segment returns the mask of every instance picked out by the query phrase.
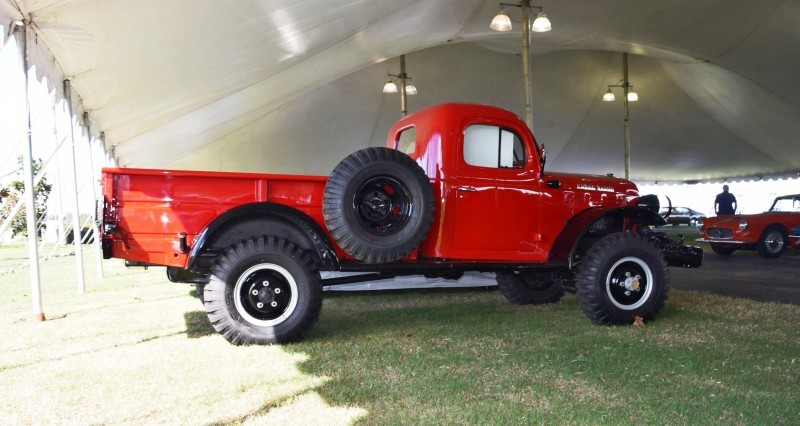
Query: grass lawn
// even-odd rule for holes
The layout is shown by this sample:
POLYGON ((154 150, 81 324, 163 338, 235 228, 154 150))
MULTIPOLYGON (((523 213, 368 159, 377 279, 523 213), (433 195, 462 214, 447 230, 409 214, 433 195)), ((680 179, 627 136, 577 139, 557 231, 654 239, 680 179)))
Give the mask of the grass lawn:
POLYGON ((487 424, 800 424, 800 306, 762 303, 673 289, 660 318, 644 326, 603 327, 592 325, 582 313, 574 294, 553 305, 520 307, 509 304, 496 290, 436 290, 375 293, 327 293, 320 321, 303 342, 286 346, 234 347, 214 333, 191 286, 167 282, 163 268, 131 269, 105 262, 105 281, 97 278, 93 251, 85 249, 86 295, 77 295, 74 256, 57 257, 41 264, 43 303, 47 322, 33 321, 29 285, 24 247, 0 247, 0 412, 4 424, 98 423, 199 424, 487 424))

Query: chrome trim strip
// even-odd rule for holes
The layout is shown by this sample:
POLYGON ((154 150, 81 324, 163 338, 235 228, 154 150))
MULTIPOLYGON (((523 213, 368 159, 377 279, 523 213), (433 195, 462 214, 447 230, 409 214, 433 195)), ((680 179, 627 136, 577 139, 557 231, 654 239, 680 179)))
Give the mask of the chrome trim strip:
POLYGON ((694 241, 699 242, 712 243, 731 244, 752 244, 748 242, 747 242, 731 240, 718 239, 714 240, 710 239, 699 238, 694 241))

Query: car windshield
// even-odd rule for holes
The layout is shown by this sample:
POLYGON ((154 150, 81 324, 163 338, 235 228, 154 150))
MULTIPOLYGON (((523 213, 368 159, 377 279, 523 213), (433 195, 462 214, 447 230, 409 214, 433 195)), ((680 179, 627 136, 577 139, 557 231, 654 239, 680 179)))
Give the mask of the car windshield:
POLYGON ((800 196, 789 198, 776 199, 770 211, 775 212, 793 212, 800 213, 800 196))

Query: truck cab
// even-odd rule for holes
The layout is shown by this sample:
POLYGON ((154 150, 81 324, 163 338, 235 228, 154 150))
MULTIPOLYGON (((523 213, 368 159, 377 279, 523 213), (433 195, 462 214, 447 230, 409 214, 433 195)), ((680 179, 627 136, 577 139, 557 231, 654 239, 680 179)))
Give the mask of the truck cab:
POLYGON ((422 245, 422 256, 459 259, 543 262, 548 260, 552 248, 567 219, 587 209, 634 205, 639 195, 634 184, 626 180, 605 176, 574 175, 559 173, 544 173, 543 150, 521 118, 503 109, 482 105, 449 103, 433 106, 400 120, 389 132, 387 146, 406 153, 422 167, 433 184, 438 208, 429 237, 422 245))

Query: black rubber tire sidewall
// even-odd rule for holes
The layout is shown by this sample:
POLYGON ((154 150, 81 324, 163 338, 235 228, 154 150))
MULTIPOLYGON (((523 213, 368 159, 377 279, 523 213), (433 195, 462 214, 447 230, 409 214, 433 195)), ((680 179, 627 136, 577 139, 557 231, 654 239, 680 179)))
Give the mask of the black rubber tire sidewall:
POLYGON ((786 247, 789 242, 786 233, 778 226, 773 225, 766 228, 762 233, 757 243, 757 252, 762 257, 771 259, 780 257, 786 249, 786 247), (781 248, 779 251, 775 252, 770 251, 767 247, 766 238, 773 233, 782 237, 783 243, 781 248))
POLYGON ((286 240, 275 237, 258 237, 235 244, 220 256, 212 269, 209 281, 204 288, 204 304, 210 321, 215 330, 231 343, 235 345, 286 343, 299 340, 311 329, 319 317, 322 301, 322 287, 320 283, 319 273, 312 258, 297 246, 286 240), (237 281, 242 274, 254 265, 273 264, 285 269, 295 281, 297 292, 291 296, 296 298, 296 304, 288 317, 277 324, 269 326, 263 326, 252 323, 236 307, 234 289, 237 281))
POLYGON ((657 247, 644 236, 633 233, 626 232, 611 234, 602 238, 589 249, 580 266, 576 287, 578 299, 585 314, 596 324, 632 324, 637 316, 646 321, 654 319, 664 305, 669 291, 669 273, 665 259, 657 247), (607 294, 606 278, 615 262, 628 257, 639 259, 646 264, 652 275, 652 280, 644 285, 651 287, 649 294, 638 307, 631 309, 622 309, 614 305, 607 294))
POLYGON ((430 181, 418 164, 405 154, 388 148, 380 147, 372 147, 355 152, 343 160, 332 172, 326 184, 323 199, 323 213, 327 228, 337 245, 350 255, 365 262, 374 263, 392 262, 409 254, 420 245, 425 238, 432 224, 434 208, 433 193, 430 181), (380 178, 392 179, 402 185, 410 197, 411 211, 403 225, 389 233, 381 235, 369 231, 359 216, 355 200, 362 186, 371 180, 380 178))
POLYGON ((541 288, 537 288, 526 283, 526 279, 523 275, 513 272, 508 273, 497 273, 497 278, 498 287, 506 299, 513 304, 518 305, 545 304, 558 302, 563 297, 564 293, 563 287, 554 281, 550 281, 548 285, 541 286, 541 288))

